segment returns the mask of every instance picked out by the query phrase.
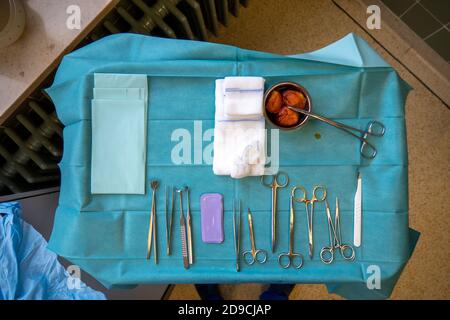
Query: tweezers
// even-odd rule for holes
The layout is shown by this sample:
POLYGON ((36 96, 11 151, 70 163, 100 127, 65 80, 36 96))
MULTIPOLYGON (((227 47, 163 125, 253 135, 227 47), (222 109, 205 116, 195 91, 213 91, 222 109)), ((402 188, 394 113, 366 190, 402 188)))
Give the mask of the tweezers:
POLYGON ((239 199, 238 202, 238 211, 236 214, 236 205, 234 199, 233 201, 233 227, 235 251, 236 265, 236 271, 239 272, 240 270, 239 258, 240 250, 240 236, 241 222, 240 224, 241 218, 241 204, 239 199))

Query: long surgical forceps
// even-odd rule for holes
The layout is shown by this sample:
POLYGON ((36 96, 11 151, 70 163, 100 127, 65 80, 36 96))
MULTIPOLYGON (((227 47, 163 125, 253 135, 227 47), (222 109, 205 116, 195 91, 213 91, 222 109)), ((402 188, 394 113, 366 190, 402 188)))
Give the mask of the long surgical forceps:
POLYGON ((152 180, 151 182, 152 194, 152 199, 150 219, 148 234, 147 249, 147 261, 150 257, 152 244, 153 241, 154 256, 154 260, 156 265, 158 262, 157 244, 156 223, 156 188, 157 190, 159 184, 158 180, 152 180))
POLYGON ((275 252, 276 240, 276 226, 277 204, 277 189, 282 188, 287 186, 289 182, 289 178, 287 174, 283 172, 279 172, 275 175, 271 176, 272 178, 271 182, 267 183, 265 179, 266 175, 261 177, 261 182, 263 185, 272 189, 272 198, 271 219, 271 238, 272 252, 275 252), (284 177, 284 183, 280 184, 279 179, 280 177, 284 177))
POLYGON ((249 265, 253 265, 256 261, 260 264, 264 264, 267 260, 268 255, 266 251, 262 249, 256 249, 254 231, 253 223, 252 214, 249 208, 248 209, 248 220, 250 235, 251 246, 251 250, 245 251, 243 253, 244 261, 249 265))
POLYGON ((331 264, 334 260, 334 253, 335 249, 339 249, 341 255, 345 260, 349 261, 353 261, 355 257, 355 252, 354 248, 350 245, 344 244, 342 243, 340 223, 340 219, 339 204, 338 198, 336 198, 336 205, 335 220, 333 225, 333 223, 329 206, 327 201, 325 201, 326 205, 326 210, 328 225, 330 244, 329 246, 325 246, 321 249, 320 253, 320 257, 323 263, 327 264, 331 264))
POLYGON ((166 252, 168 256, 171 254, 171 249, 172 229, 173 219, 175 203, 175 199, 174 188, 172 188, 168 186, 166 186, 165 203, 165 210, 166 232, 166 252), (171 196, 171 209, 169 209, 169 190, 172 189, 171 196), (169 213, 170 210, 170 215, 169 213))
POLYGON ((366 130, 362 130, 339 122, 334 121, 330 119, 303 109, 288 106, 288 108, 294 111, 305 115, 319 120, 335 127, 355 137, 361 141, 360 153, 364 157, 368 159, 373 159, 377 155, 377 151, 375 147, 367 139, 369 135, 381 137, 385 134, 385 126, 381 122, 373 120, 368 123, 366 130), (357 135, 354 131, 361 133, 362 136, 357 135))
POLYGON ((233 225, 234 243, 235 249, 236 267, 236 271, 239 272, 240 270, 239 258, 240 252, 240 246, 241 224, 241 203, 239 199, 238 202, 237 213, 236 210, 236 204, 234 200, 233 203, 233 225))
POLYGON ((292 265, 294 268, 299 269, 303 266, 303 255, 299 253, 294 253, 294 194, 297 187, 294 187, 291 192, 290 201, 289 229, 289 248, 288 252, 281 253, 278 258, 278 262, 281 267, 287 269, 292 265), (282 261, 288 261, 285 263, 282 261), (298 260, 298 263, 294 262, 298 260))
POLYGON ((326 198, 326 188, 322 186, 316 186, 313 188, 312 197, 311 199, 307 199, 307 194, 306 189, 302 186, 297 186, 294 190, 292 195, 294 201, 299 202, 303 202, 305 205, 305 209, 307 217, 308 227, 308 233, 309 255, 310 259, 314 258, 313 257, 313 226, 314 206, 315 202, 323 202, 326 198), (295 191, 300 190, 303 192, 302 197, 298 198, 295 197, 295 191))

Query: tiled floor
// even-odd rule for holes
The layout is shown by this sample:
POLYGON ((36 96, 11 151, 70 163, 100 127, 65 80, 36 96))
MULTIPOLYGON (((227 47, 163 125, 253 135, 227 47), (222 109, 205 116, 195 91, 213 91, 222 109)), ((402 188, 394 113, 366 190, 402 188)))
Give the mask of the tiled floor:
POLYGON ((441 56, 450 63, 450 1, 444 0, 382 0, 391 10, 395 14, 423 39, 441 56))
MULTIPOLYGON (((383 57, 397 69, 399 73, 414 89, 408 96, 406 111, 409 156, 410 226, 420 231, 422 235, 412 258, 406 267, 392 295, 392 299, 450 299, 450 267, 447 248, 450 241, 450 215, 447 211, 450 175, 449 163, 450 157, 450 111, 399 64, 374 42, 353 22, 329 0, 259 0, 250 2, 250 8, 241 11, 240 19, 232 19, 229 27, 222 30, 222 36, 215 41, 245 48, 285 54, 290 54, 315 50, 334 41, 350 32, 354 32, 366 39, 383 57)), ((223 296, 228 299, 257 299, 264 286, 259 284, 221 285, 223 296)), ((289 298, 294 299, 339 299, 338 295, 329 295, 323 285, 297 285, 289 298)), ((176 285, 171 295, 170 299, 199 299, 193 285, 176 285)))

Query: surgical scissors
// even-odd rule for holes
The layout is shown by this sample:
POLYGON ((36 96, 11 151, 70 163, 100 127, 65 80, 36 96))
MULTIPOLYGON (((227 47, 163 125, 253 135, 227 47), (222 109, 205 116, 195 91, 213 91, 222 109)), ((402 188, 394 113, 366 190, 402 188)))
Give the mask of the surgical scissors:
POLYGON ((342 257, 348 261, 353 261, 355 257, 355 250, 351 245, 343 244, 341 236, 339 204, 338 198, 336 196, 336 208, 334 226, 332 221, 330 209, 327 201, 325 201, 326 205, 326 211, 328 224, 330 244, 329 246, 325 246, 321 249, 320 256, 323 263, 327 264, 331 264, 334 260, 334 250, 339 249, 342 257))
POLYGON ((315 202, 321 202, 325 200, 327 192, 325 186, 314 186, 311 199, 307 199, 307 194, 306 189, 302 186, 296 186, 293 192, 292 196, 294 201, 298 202, 302 202, 305 204, 305 208, 307 217, 308 227, 308 233, 309 255, 310 259, 314 258, 313 257, 313 227, 314 205, 315 202), (295 191, 300 190, 303 192, 303 196, 299 198, 295 198, 295 191))
POLYGON ((248 220, 250 235, 251 246, 251 250, 245 251, 243 253, 244 261, 249 265, 253 265, 256 261, 260 264, 264 264, 267 260, 268 255, 266 251, 262 249, 256 249, 254 231, 253 223, 252 214, 249 208, 248 209, 248 220))
POLYGON ((287 106, 291 110, 305 115, 319 120, 335 127, 355 137, 361 141, 360 154, 365 158, 369 159, 373 159, 377 155, 377 151, 375 147, 367 139, 369 135, 381 137, 385 134, 385 126, 381 122, 374 120, 369 122, 366 130, 362 130, 339 122, 334 121, 330 119, 312 112, 298 108, 287 106), (362 134, 362 136, 357 135, 354 131, 358 132, 362 134))
POLYGON ((289 178, 287 174, 283 172, 279 172, 275 175, 271 176, 272 178, 271 182, 267 183, 265 179, 266 175, 261 177, 261 182, 263 185, 272 189, 272 197, 271 220, 271 233, 272 239, 271 237, 272 252, 275 252, 276 240, 276 226, 277 204, 277 189, 282 188, 287 186, 289 182, 289 178), (284 177, 284 183, 280 184, 279 179, 280 177, 284 177))
POLYGON ((296 185, 291 191, 290 202, 289 230, 289 247, 288 252, 281 253, 278 258, 278 262, 281 267, 287 269, 292 265, 294 268, 299 269, 303 266, 303 255, 299 253, 296 253, 293 251, 294 243, 294 194, 297 187, 296 185), (297 257, 298 263, 295 263, 297 257), (283 260, 288 262, 284 264, 283 260), (287 257, 284 259, 282 258, 287 257))

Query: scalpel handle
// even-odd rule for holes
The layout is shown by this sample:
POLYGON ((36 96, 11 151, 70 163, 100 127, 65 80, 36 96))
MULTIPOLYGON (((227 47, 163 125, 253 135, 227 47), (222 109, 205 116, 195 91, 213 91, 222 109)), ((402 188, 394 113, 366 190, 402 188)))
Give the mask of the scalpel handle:
POLYGON ((189 262, 187 249, 186 236, 186 228, 185 219, 183 218, 180 223, 181 233, 182 254, 184 267, 186 269, 190 268, 189 267, 189 262))
POLYGON ((192 215, 188 214, 187 219, 187 232, 188 250, 189 264, 193 264, 193 252, 192 235, 191 216, 192 215))
POLYGON ((362 212, 362 180, 361 175, 362 174, 358 173, 357 183, 357 187, 354 200, 354 246, 356 247, 360 247, 361 245, 361 228, 362 220, 361 222, 362 216, 361 218, 362 212))

